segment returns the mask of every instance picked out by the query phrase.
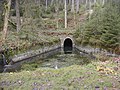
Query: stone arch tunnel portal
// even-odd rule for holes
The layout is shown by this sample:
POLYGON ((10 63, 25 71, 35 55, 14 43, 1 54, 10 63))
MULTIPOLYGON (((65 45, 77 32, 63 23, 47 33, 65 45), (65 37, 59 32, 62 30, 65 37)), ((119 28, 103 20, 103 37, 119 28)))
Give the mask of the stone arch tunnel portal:
POLYGON ((65 53, 72 53, 73 47, 73 43, 71 39, 70 38, 66 38, 64 41, 64 43, 63 48, 65 53))

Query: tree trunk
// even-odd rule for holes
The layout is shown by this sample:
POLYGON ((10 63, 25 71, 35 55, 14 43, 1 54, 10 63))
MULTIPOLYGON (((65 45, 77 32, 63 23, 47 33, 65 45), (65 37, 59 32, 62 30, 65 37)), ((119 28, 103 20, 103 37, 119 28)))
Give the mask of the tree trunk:
POLYGON ((105 2, 105 0, 102 1, 102 6, 104 6, 105 2))
POLYGON ((58 3, 59 4, 58 0, 56 0, 56 6, 57 4, 56 8, 56 16, 57 26, 56 24, 58 30, 59 27, 58 17, 59 13, 59 7, 58 3))
POLYGON ((67 28, 67 7, 66 0, 65 1, 65 6, 64 4, 65 8, 64 6, 65 10, 65 28, 67 28))
POLYGON ((4 21, 3 34, 3 42, 4 44, 7 34, 8 26, 8 22, 10 10, 11 4, 11 0, 7 0, 7 5, 5 5, 5 16, 4 21))
MULTIPOLYGON (((42 1, 38 0, 39 10, 39 12, 42 12, 40 10, 41 6, 41 2, 42 1)), ((39 13, 39 19, 41 16, 39 13)))
POLYGON ((91 0, 89 0, 89 12, 91 9, 91 0))
POLYGON ((72 0, 72 3, 71 12, 74 12, 74 0, 72 0))
POLYGON ((88 0, 86 0, 85 5, 86 6, 86 10, 87 10, 88 2, 88 0))
POLYGON ((76 0, 76 13, 80 12, 79 11, 80 0, 79 2, 79 0, 76 0))
POLYGON ((69 0, 69 5, 71 5, 71 0, 69 0))
POLYGON ((20 18, 19 5, 19 0, 16 0, 16 16, 17 28, 17 32, 21 31, 20 30, 20 18))
POLYGON ((92 13, 91 8, 91 1, 89 0, 89 21, 92 13))
POLYGON ((48 4, 48 0, 46 0, 46 9, 47 11, 48 4))
POLYGON ((94 4, 96 4, 96 0, 94 0, 94 4))
POLYGON ((53 4, 54 0, 51 0, 51 7, 53 4))

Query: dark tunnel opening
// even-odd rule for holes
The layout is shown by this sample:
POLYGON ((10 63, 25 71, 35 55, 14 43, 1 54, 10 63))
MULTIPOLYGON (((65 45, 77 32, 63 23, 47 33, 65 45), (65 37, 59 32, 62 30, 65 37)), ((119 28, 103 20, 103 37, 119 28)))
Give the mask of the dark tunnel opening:
POLYGON ((67 38, 66 40, 65 38, 64 45, 64 52, 65 54, 70 53, 72 53, 73 47, 73 43, 71 39, 67 38))

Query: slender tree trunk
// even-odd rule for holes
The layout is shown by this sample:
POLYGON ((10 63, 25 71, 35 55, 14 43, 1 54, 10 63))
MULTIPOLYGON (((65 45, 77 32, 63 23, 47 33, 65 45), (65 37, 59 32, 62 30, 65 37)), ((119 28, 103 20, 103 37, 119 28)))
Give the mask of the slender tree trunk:
POLYGON ((53 5, 54 0, 51 0, 51 5, 53 5))
MULTIPOLYGON (((39 9, 40 10, 41 6, 41 1, 40 0, 38 1, 39 9)), ((40 13, 39 15, 39 19, 41 17, 40 13)), ((40 12, 40 11, 39 11, 39 12, 40 12)))
POLYGON ((105 0, 102 0, 102 6, 104 6, 105 2, 105 0))
POLYGON ((57 26, 56 24, 58 30, 59 26, 58 17, 59 13, 58 15, 59 9, 58 0, 56 0, 56 6, 57 4, 56 9, 56 14, 57 26))
POLYGON ((96 0, 94 0, 94 10, 96 5, 96 0))
POLYGON ((16 0, 16 16, 17 28, 17 32, 21 31, 20 30, 20 18, 19 5, 19 0, 16 0))
POLYGON ((68 5, 69 4, 69 0, 66 0, 66 4, 68 5))
POLYGON ((5 8, 5 16, 4 21, 3 34, 3 42, 4 44, 7 34, 8 26, 8 22, 10 10, 11 4, 11 0, 7 0, 7 4, 5 8))
POLYGON ((79 11, 80 0, 79 2, 79 0, 76 0, 76 13, 80 12, 79 11))
POLYGON ((74 26, 76 29, 76 13, 74 11, 74 26))
POLYGON ((48 4, 48 0, 46 0, 46 9, 47 11, 48 4))
POLYGON ((71 0, 69 0, 69 5, 71 5, 71 0))
POLYGON ((89 0, 89 20, 90 18, 92 13, 91 8, 91 1, 89 0))
POLYGON ((91 0, 89 0, 89 10, 91 10, 91 0))
POLYGON ((85 5, 87 11, 88 1, 89 0, 86 0, 85 5))
POLYGON ((67 7, 66 0, 65 1, 65 6, 64 4, 65 12, 65 28, 67 28, 67 7))
POLYGON ((72 3, 71 12, 74 12, 74 0, 72 0, 72 3))
MULTIPOLYGON (((19 31, 20 31, 20 17, 19 4, 19 0, 16 0, 16 17, 17 29, 17 35, 19 31)), ((18 46, 18 52, 19 50, 19 36, 18 34, 17 36, 17 46, 18 44, 17 48, 18 46)))
POLYGON ((94 4, 96 4, 96 0, 94 0, 94 4))

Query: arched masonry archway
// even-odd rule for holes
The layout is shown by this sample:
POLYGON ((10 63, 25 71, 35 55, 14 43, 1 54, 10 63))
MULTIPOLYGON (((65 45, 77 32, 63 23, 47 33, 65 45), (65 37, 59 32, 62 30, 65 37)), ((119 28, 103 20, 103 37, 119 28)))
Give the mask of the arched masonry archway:
POLYGON ((69 47, 66 49, 73 50, 73 48, 75 45, 74 41, 73 36, 62 36, 60 37, 62 50, 65 51, 66 47, 69 47))
POLYGON ((60 36, 61 43, 61 47, 64 47, 64 43, 66 39, 70 39, 71 40, 73 45, 72 44, 73 48, 75 45, 74 41, 73 36, 62 36, 61 38, 60 36))
POLYGON ((63 49, 65 53, 72 52, 73 48, 73 43, 71 39, 70 38, 66 38, 64 42, 64 46, 63 49))

